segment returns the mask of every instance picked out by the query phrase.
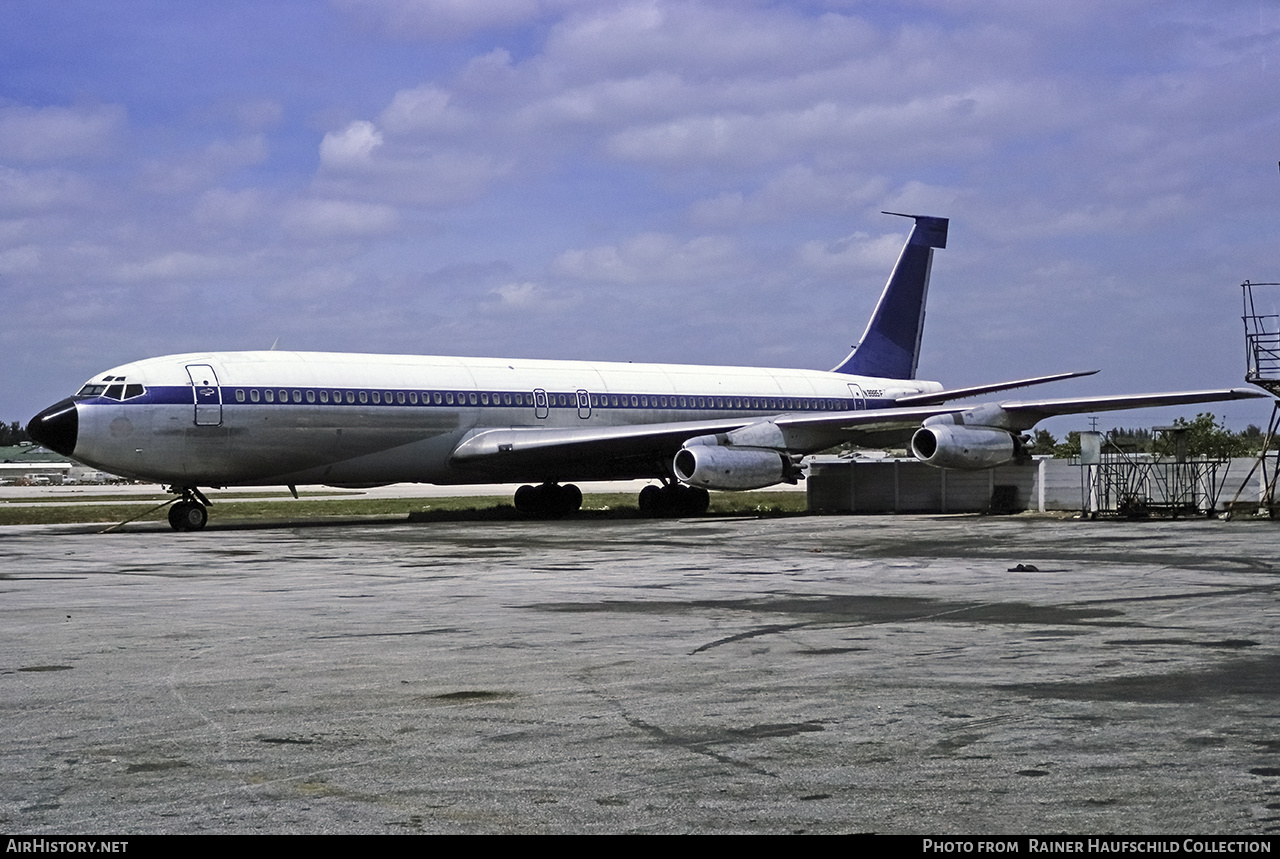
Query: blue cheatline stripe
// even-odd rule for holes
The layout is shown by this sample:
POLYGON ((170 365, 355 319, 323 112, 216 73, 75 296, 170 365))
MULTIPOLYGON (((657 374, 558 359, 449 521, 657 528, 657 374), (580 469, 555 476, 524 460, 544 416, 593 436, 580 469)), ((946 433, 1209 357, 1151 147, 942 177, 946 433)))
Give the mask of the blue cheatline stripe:
MULTIPOLYGON (((220 390, 223 407, 249 406, 270 407, 302 405, 311 407, 488 408, 537 408, 533 392, 435 390, 382 388, 246 387, 222 386, 220 390), (265 393, 270 390, 273 401, 266 402, 265 393), (253 391, 258 394, 258 401, 252 399, 253 391), (353 402, 346 401, 350 392, 353 402)), ((749 411, 773 413, 785 411, 850 411, 855 401, 847 398, 755 396, 740 397, 615 393, 606 394, 589 394, 592 409, 657 409, 699 411, 749 411)), ((143 395, 120 401, 99 396, 84 400, 87 404, 194 405, 191 386, 149 386, 143 395)), ((547 409, 579 410, 576 391, 546 391, 547 409)), ((867 399, 866 409, 892 407, 893 400, 867 399)))

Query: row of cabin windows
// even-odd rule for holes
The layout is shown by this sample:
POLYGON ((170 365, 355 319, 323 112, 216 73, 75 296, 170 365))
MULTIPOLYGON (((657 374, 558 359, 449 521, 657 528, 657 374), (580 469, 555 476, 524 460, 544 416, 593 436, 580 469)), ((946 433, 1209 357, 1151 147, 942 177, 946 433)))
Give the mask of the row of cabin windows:
MULTIPOLYGON (((533 406, 538 403, 533 394, 491 392, 462 392, 444 391, 426 392, 308 389, 255 389, 235 389, 235 402, 272 403, 368 404, 429 405, 533 406)), ((732 397, 694 397, 690 396, 591 394, 589 400, 592 408, 675 408, 777 410, 845 410, 853 407, 853 400, 841 399, 732 397)), ((546 393, 547 407, 579 407, 578 394, 546 393)))

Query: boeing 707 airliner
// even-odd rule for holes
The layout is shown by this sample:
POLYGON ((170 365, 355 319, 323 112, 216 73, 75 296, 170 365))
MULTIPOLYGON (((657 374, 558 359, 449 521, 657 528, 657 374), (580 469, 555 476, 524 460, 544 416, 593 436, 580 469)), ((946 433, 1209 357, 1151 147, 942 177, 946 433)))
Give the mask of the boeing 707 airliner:
POLYGON ((940 468, 982 469, 1025 458, 1026 431, 1045 418, 1066 414, 1248 398, 1264 394, 1241 389, 955 405, 954 400, 1083 375, 1070 373, 950 390, 915 378, 934 251, 946 247, 947 218, 908 215, 915 223, 862 337, 845 360, 831 371, 737 367, 268 351, 193 353, 141 360, 108 370, 29 421, 29 436, 51 449, 105 472, 169 484, 176 497, 168 516, 174 530, 198 530, 206 524, 208 502, 200 488, 252 485, 364 487, 395 482, 453 483, 526 482, 515 494, 515 506, 527 515, 562 516, 578 510, 582 500, 572 480, 657 479, 640 494, 640 510, 651 515, 692 515, 706 511, 710 490, 746 490, 799 480, 801 458, 841 443, 880 444, 906 441, 917 459, 940 468))

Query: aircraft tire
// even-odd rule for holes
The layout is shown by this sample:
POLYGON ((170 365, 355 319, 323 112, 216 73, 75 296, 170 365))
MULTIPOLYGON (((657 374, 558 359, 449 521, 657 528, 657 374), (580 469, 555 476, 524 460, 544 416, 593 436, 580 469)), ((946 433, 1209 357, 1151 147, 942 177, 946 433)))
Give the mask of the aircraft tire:
POLYGON ((662 491, 660 487, 650 485, 643 488, 639 494, 638 505, 641 515, 647 517, 656 517, 661 515, 660 510, 662 499, 662 491))
POLYGON ((207 509, 201 504, 193 502, 189 507, 184 518, 185 530, 192 531, 198 531, 203 529, 207 523, 208 518, 207 509))
POLYGON ((171 506, 169 512, 169 520, 171 527, 179 531, 198 531, 204 528, 207 522, 208 516, 206 508, 200 503, 192 501, 179 501, 171 506))
POLYGON ((700 487, 687 487, 689 491, 689 515, 702 515, 708 511, 710 503, 710 496, 707 489, 700 487))
POLYGON ((523 485, 517 489, 514 495, 514 505, 517 511, 523 514, 530 515, 536 513, 539 499, 539 494, 536 487, 529 485, 523 485))
POLYGON ((703 488, 674 483, 662 487, 648 486, 641 491, 639 499, 639 507, 642 515, 648 517, 673 517, 702 515, 708 509, 710 501, 709 493, 703 488))
POLYGON ((678 517, 691 514, 691 488, 683 484, 673 483, 662 488, 664 512, 660 515, 671 517, 678 517))
POLYGON ((565 484, 561 488, 567 509, 566 515, 571 515, 581 509, 583 495, 580 488, 573 484, 565 484))
POLYGON ((168 520, 170 525, 173 530, 178 531, 182 530, 182 525, 185 514, 185 509, 188 503, 184 501, 177 501, 170 506, 168 512, 168 520))
POLYGON ((527 516, 543 518, 561 518, 572 514, 580 508, 582 497, 580 489, 572 484, 562 485, 549 482, 537 486, 525 485, 517 490, 514 500, 517 510, 527 516))

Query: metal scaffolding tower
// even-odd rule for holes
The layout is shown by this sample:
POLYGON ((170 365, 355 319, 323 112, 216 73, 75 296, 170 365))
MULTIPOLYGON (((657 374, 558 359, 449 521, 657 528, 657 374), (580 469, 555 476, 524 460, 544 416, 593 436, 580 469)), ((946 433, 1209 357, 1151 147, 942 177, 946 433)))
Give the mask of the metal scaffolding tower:
POLYGON ((1242 283, 1244 311, 1243 318, 1245 327, 1247 359, 1246 381, 1263 388, 1280 398, 1280 312, 1259 313, 1254 292, 1255 287, 1277 287, 1280 283, 1252 283, 1247 280, 1242 283))
POLYGON ((1242 283, 1243 308, 1246 348, 1246 381, 1270 392, 1276 399, 1260 453, 1236 497, 1226 504, 1228 517, 1240 513, 1254 513, 1275 518, 1278 509, 1275 497, 1277 478, 1280 474, 1277 446, 1277 433, 1280 429, 1280 312, 1275 311, 1273 292, 1271 313, 1259 312, 1257 297, 1254 291, 1256 287, 1278 287, 1280 283, 1254 283, 1247 280, 1242 283), (1240 499, 1244 484, 1261 468, 1263 489, 1257 501, 1240 499))
POLYGON ((1127 450, 1115 440, 1096 432, 1081 433, 1082 509, 1090 518, 1143 518, 1158 516, 1174 518, 1213 515, 1226 469, 1219 470, 1229 459, 1187 455, 1186 426, 1153 428, 1156 446, 1172 449, 1172 456, 1127 450))

